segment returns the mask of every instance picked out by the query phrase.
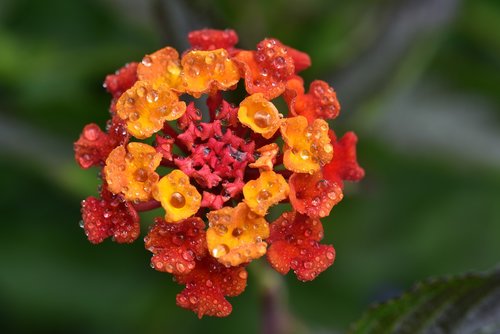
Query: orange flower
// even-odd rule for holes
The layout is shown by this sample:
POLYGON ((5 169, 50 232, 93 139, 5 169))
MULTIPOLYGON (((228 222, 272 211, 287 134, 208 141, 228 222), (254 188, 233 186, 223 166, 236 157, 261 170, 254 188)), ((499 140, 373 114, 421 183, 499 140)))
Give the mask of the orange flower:
POLYGON ((195 187, 189 183, 189 177, 180 170, 173 170, 172 172, 162 178, 153 189, 153 195, 156 200, 160 201, 162 206, 166 210, 165 220, 168 222, 176 222, 190 217, 196 213, 200 207, 201 201, 201 196, 195 187))
POLYGON ((238 83, 240 77, 239 70, 233 61, 229 57, 227 50, 223 49, 218 49, 211 51, 205 51, 195 50, 187 52, 182 58, 181 62, 183 69, 183 76, 185 91, 196 97, 198 97, 205 93, 218 90, 227 90, 238 83))
POLYGON ((286 198, 289 193, 289 187, 283 176, 272 171, 263 171, 257 179, 247 182, 243 188, 244 199, 245 203, 249 206, 252 211, 262 216, 266 214, 269 207, 278 203, 286 198))
POLYGON ((313 173, 319 170, 322 166, 331 161, 333 154, 333 147, 331 143, 328 134, 329 127, 327 122, 321 119, 317 119, 309 126, 306 117, 300 116, 285 119, 281 126, 281 132, 286 145, 284 149, 284 164, 286 168, 292 171, 300 173, 313 173))
POLYGON ((186 106, 185 102, 179 100, 177 94, 174 93, 167 84, 163 83, 159 84, 153 84, 148 81, 137 81, 134 85, 123 94, 118 100, 116 108, 118 116, 122 119, 126 121, 128 132, 138 139, 145 139, 162 129, 165 121, 178 119, 186 112, 186 106))
POLYGON ((272 171, 274 164, 276 161, 276 156, 279 151, 279 147, 276 143, 273 143, 260 147, 257 151, 260 155, 258 159, 254 163, 250 163, 248 167, 254 168, 258 168, 262 171, 272 171))
POLYGON ((155 148, 146 144, 133 142, 128 144, 126 149, 123 145, 117 147, 111 152, 106 160, 106 164, 104 168, 104 175, 107 182, 108 189, 115 194, 123 194, 125 199, 132 201, 136 200, 141 201, 146 201, 151 199, 151 188, 158 182, 159 176, 155 171, 159 165, 162 158, 161 154, 156 152, 155 148))
POLYGON ((138 66, 137 71, 137 75, 140 80, 158 84, 163 83, 172 89, 180 91, 182 89, 181 70, 178 52, 174 48, 166 47, 148 55, 146 55, 138 66))
POLYGON ((262 256, 266 253, 267 245, 263 240, 269 236, 269 227, 267 222, 263 217, 253 213, 245 203, 239 203, 235 208, 227 207, 214 211, 208 213, 209 227, 207 231, 207 243, 210 253, 214 257, 221 263, 227 266, 236 266, 240 264, 245 263, 262 256))
POLYGON ((273 103, 264 98, 263 93, 256 93, 244 99, 240 104, 238 112, 238 118, 241 123, 251 128, 255 132, 260 134, 267 139, 271 138, 280 126, 281 121, 279 113, 273 103))

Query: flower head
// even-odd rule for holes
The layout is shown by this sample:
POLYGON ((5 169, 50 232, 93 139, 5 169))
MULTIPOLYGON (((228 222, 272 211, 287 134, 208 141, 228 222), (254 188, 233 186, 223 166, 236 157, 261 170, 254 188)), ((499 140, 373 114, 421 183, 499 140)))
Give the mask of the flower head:
POLYGON ((338 140, 327 121, 336 118, 340 110, 335 91, 324 81, 312 81, 308 93, 298 73, 312 64, 309 56, 272 38, 261 41, 253 51, 236 48, 238 37, 234 31, 205 29, 189 33, 190 48, 181 53, 168 46, 144 56, 141 62, 130 63, 106 78, 104 86, 112 96, 109 122, 105 132, 95 124, 88 124, 74 145, 76 162, 83 168, 100 167, 102 186, 99 197, 90 197, 82 202, 82 225, 90 242, 99 244, 109 237, 119 243, 130 243, 140 236, 139 212, 160 208, 164 217, 155 218, 144 239, 146 249, 152 253, 151 266, 158 271, 174 275, 175 281, 185 287, 177 296, 177 305, 193 311, 200 317, 205 315, 223 317, 231 313, 232 307, 226 298, 238 295, 245 289, 248 275, 245 266, 265 255, 273 268, 284 275, 292 269, 300 280, 312 280, 332 264, 335 257, 334 246, 321 244, 323 229, 320 218, 327 217, 343 196, 343 181, 359 181, 365 175, 356 158, 356 137, 351 131, 338 140), (243 80, 245 95, 235 102, 235 93, 227 94, 243 80), (270 224, 268 215, 281 211, 283 202, 292 208, 270 224), (195 100, 206 95, 207 116, 202 114, 203 107, 195 100), (284 109, 276 100, 283 96, 284 109))

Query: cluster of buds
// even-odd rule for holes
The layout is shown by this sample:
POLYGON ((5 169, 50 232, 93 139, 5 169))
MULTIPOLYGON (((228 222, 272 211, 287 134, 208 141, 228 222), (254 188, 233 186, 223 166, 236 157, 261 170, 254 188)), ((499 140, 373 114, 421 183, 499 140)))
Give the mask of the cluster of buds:
POLYGON ((311 65, 308 55, 272 39, 263 39, 253 51, 235 48, 239 37, 231 30, 220 31, 206 29, 189 33, 191 48, 180 55, 174 48, 166 47, 144 57, 140 63, 130 63, 106 78, 104 86, 111 95, 110 119, 104 132, 95 124, 86 125, 74 146, 76 162, 83 168, 100 167, 102 181, 99 198, 89 197, 82 202, 82 226, 89 241, 96 244, 110 237, 117 243, 131 243, 140 236, 140 212, 163 207, 165 216, 156 218, 144 239, 146 249, 152 253, 151 266, 158 271, 172 274, 176 282, 186 286, 176 297, 177 305, 203 315, 223 317, 231 313, 232 307, 225 297, 239 295, 246 287, 247 275, 246 266, 252 261, 266 255, 271 266, 282 275, 292 270, 301 281, 312 280, 332 264, 335 258, 334 246, 322 244, 323 230, 321 221, 343 197, 343 180, 358 181, 365 175, 356 160, 356 137, 351 131, 338 139, 325 120, 337 118, 340 110, 335 91, 324 81, 313 81, 306 93, 303 80, 297 73, 311 65), (271 207, 284 203, 292 207, 272 223, 266 219, 271 207), (244 82, 245 97, 238 104, 227 102, 234 95, 227 92, 237 88, 241 78, 244 82), (280 96, 288 110, 278 110, 275 104, 280 96), (195 103, 202 95, 206 95, 206 107, 195 103))

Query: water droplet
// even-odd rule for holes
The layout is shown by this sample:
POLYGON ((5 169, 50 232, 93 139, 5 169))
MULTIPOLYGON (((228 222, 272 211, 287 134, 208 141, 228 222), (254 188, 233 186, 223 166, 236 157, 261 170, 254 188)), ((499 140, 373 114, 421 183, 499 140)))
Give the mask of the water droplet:
POLYGON ((304 236, 309 237, 312 235, 312 230, 310 229, 306 229, 304 232, 304 236))
POLYGON ((310 152, 306 150, 302 150, 300 153, 300 157, 304 160, 306 160, 310 158, 310 152))
POLYGON ((225 67, 223 63, 217 63, 215 66, 215 72, 218 74, 224 71, 225 67))
POLYGON ((187 250, 182 253, 182 258, 187 261, 193 261, 194 259, 194 254, 191 250, 187 250))
POLYGON ((152 64, 152 58, 149 56, 145 56, 142 61, 142 64, 147 67, 150 67, 152 64))
POLYGON ((238 274, 239 278, 242 279, 247 279, 248 275, 248 274, 245 270, 241 270, 238 274))
POLYGON ((198 298, 194 296, 191 296, 189 299, 190 303, 192 304, 196 304, 198 302, 198 298))
POLYGON ((79 221, 79 226, 80 228, 84 228, 84 221, 82 220, 79 221))
POLYGON ((271 114, 265 110, 258 110, 253 116, 255 124, 259 127, 262 128, 268 128, 271 123, 271 114))
POLYGON ((212 281, 208 279, 205 283, 208 288, 209 286, 209 288, 213 286, 213 282, 212 281))
POLYGON ((181 263, 178 262, 176 265, 176 269, 181 273, 183 273, 185 270, 185 265, 181 263))
POLYGON ((273 61, 273 64, 276 69, 280 69, 284 67, 285 65, 285 59, 283 57, 279 56, 280 57, 276 57, 273 61))
POLYGON ((272 196, 270 192, 268 190, 264 189, 263 189, 261 190, 260 190, 257 196, 257 201, 260 202, 264 201, 268 199, 272 196))
POLYGON ((147 91, 145 87, 142 86, 140 87, 136 90, 137 95, 142 98, 146 93, 147 91))
POLYGON ((99 129, 94 126, 88 126, 84 131, 84 138, 90 141, 94 141, 98 139, 99 133, 99 129))
POLYGON ((175 245, 179 246, 183 244, 184 240, 183 241, 184 237, 182 234, 177 234, 172 237, 172 241, 175 245))
POLYGON ((159 98, 159 95, 157 91, 156 90, 152 90, 148 92, 146 96, 146 100, 150 103, 157 102, 159 98))
POLYGON ((144 182, 148 180, 148 174, 146 169, 144 168, 138 168, 134 173, 134 179, 139 182, 144 182))
POLYGON ((134 122, 138 120, 140 116, 140 114, 136 111, 130 113, 128 118, 129 118, 130 121, 134 122))
POLYGON ((334 253, 330 252, 328 252, 327 251, 326 256, 329 260, 333 260, 334 258, 334 253))
POLYGON ((313 267, 313 263, 308 261, 306 263, 305 261, 303 265, 305 269, 311 269, 313 267))
POLYGON ((209 53, 205 58, 205 63, 208 64, 212 64, 215 59, 215 54, 211 53, 209 53))
POLYGON ((335 200, 337 197, 336 193, 334 192, 329 192, 327 196, 332 200, 335 200))
POLYGON ((212 250, 212 254, 216 259, 225 255, 229 252, 229 248, 228 246, 224 244, 221 244, 217 246, 212 250))
POLYGON ((234 237, 238 237, 242 235, 244 231, 242 231, 244 230, 238 227, 237 226, 234 230, 233 228, 232 234, 234 237))
POLYGON ((214 227, 215 231, 220 235, 224 235, 228 232, 228 228, 223 224, 216 224, 214 227))
POLYGON ((170 197, 170 204, 175 208, 181 208, 185 206, 186 202, 184 195, 178 192, 174 192, 170 197))

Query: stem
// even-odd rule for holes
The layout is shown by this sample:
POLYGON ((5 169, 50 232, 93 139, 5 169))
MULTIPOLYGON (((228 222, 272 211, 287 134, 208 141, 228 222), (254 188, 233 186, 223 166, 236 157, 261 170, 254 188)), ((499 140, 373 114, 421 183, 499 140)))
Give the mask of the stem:
POLYGON ((268 266, 259 261, 252 266, 255 272, 255 275, 260 285, 262 297, 262 307, 261 334, 283 334, 288 333, 290 329, 288 325, 290 322, 290 317, 286 305, 286 291, 284 278, 268 266))

